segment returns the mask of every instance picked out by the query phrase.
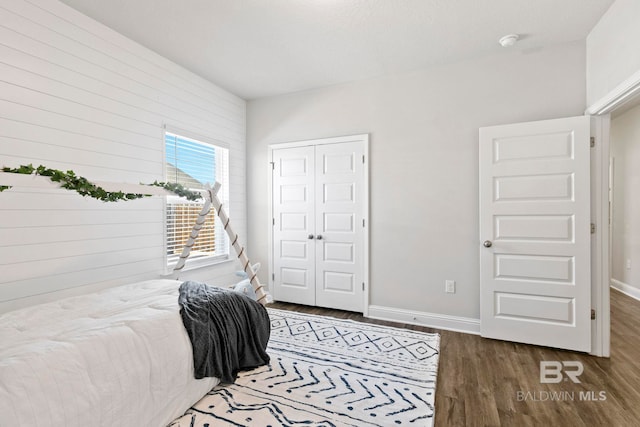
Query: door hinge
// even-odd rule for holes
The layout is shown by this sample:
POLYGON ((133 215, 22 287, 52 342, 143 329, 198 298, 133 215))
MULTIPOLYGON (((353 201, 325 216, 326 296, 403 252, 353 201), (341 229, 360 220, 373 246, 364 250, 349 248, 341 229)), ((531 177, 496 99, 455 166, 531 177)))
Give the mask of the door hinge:
POLYGON ((272 281, 275 281, 275 273, 272 273, 272 281))
POLYGON ((595 234, 596 230, 596 225, 593 223, 591 223, 590 226, 590 230, 591 234, 595 234))
POLYGON ((595 137, 590 137, 590 147, 593 147, 591 148, 595 147, 595 137))
POLYGON ((595 320, 596 318, 596 311, 595 309, 591 309, 591 320, 595 320))
POLYGON ((362 225, 364 229, 365 226, 365 219, 362 219, 362 225))
POLYGON ((362 163, 365 164, 365 155, 362 155, 362 163))
POLYGON ((366 283, 362 282, 362 289, 364 292, 365 288, 365 284, 366 283))
POLYGON ((270 162, 271 166, 272 166, 272 170, 276 169, 275 168, 275 162, 270 162))
POLYGON ((272 218, 272 225, 275 226, 275 218, 272 218))

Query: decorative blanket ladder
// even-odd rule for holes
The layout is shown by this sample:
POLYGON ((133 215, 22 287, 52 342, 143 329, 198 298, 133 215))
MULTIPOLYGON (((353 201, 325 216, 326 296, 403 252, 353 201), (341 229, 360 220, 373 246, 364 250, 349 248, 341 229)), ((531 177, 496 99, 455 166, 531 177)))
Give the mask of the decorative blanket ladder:
POLYGON ((212 205, 217 213, 236 253, 238 258, 249 278, 257 297, 257 301, 264 305, 271 301, 270 295, 265 292, 264 288, 252 267, 249 259, 244 248, 238 241, 238 236, 232 228, 230 224, 230 220, 222 204, 217 195, 221 185, 219 182, 215 182, 213 186, 207 185, 203 193, 203 197, 205 201, 201 211, 192 229, 191 233, 173 270, 175 272, 180 272, 185 265, 186 261, 202 227, 205 223, 206 217, 210 212, 212 205))

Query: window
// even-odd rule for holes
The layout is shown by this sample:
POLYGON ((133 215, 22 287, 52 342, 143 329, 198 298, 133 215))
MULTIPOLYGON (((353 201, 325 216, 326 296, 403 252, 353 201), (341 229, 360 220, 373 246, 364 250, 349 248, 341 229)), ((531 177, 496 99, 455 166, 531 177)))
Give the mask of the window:
MULTIPOLYGON (((194 139, 180 134, 165 132, 166 181, 180 184, 192 190, 202 190, 208 182, 211 186, 217 180, 222 186, 218 194, 219 198, 228 211, 228 149, 208 142, 203 142, 202 138, 194 139)), ((167 268, 172 269, 181 254, 204 202, 191 202, 181 198, 169 196, 166 202, 166 246, 167 268)), ((187 267, 195 267, 209 264, 228 258, 229 251, 228 238, 218 217, 213 210, 206 218, 206 222, 200 231, 187 263, 187 267)))

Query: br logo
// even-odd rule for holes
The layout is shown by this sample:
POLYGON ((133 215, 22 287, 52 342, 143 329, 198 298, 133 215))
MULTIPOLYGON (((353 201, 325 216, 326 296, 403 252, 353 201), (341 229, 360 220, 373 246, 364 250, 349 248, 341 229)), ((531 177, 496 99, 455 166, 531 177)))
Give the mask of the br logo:
POLYGON ((576 361, 540 361, 540 383, 559 383, 568 379, 575 383, 581 383, 581 381, 577 378, 583 373, 584 369, 582 362, 576 361))

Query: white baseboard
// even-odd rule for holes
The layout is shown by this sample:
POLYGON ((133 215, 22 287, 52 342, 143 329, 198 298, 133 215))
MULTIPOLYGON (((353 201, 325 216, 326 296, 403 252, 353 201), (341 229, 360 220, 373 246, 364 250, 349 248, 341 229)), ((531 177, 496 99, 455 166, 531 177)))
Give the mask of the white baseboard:
POLYGON ((612 278, 610 282, 611 287, 622 293, 623 293, 635 299, 640 301, 640 289, 637 288, 612 278))
POLYGON ((381 320, 405 323, 434 328, 478 335, 480 334, 480 320, 476 319, 423 312, 412 311, 381 306, 370 305, 368 308, 368 317, 381 320))

